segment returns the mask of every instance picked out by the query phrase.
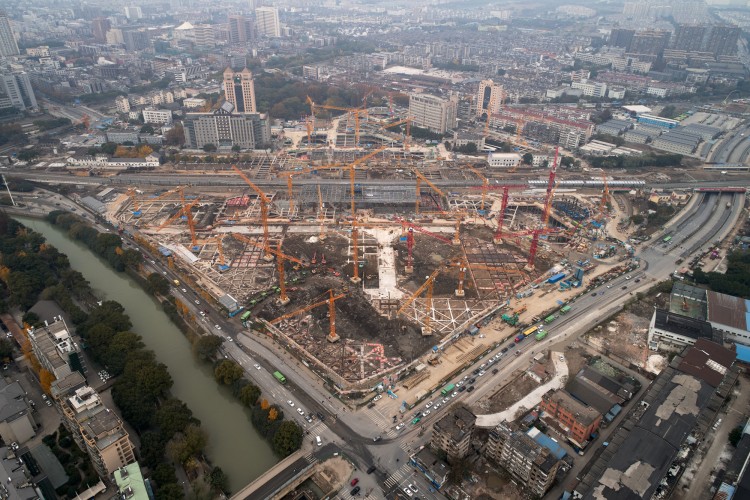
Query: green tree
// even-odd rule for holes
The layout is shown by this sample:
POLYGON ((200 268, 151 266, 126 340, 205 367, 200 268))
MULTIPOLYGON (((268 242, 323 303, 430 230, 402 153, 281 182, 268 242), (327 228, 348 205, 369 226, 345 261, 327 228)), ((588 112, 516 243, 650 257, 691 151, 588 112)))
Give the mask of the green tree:
POLYGON ((234 152, 240 152, 241 150, 241 146, 237 145, 233 145, 231 149, 234 152))
POLYGON ((193 424, 201 425, 199 421, 193 417, 192 411, 188 408, 186 404, 180 400, 175 398, 170 398, 163 403, 158 409, 155 414, 154 423, 161 431, 163 439, 170 439, 179 432, 184 432, 188 425, 193 424))
POLYGON ((142 126, 140 130, 140 133, 145 134, 153 134, 154 132, 154 127, 149 124, 146 124, 142 126))
POLYGON ((147 279, 149 291, 153 294, 168 295, 170 290, 170 282, 162 275, 158 273, 150 273, 147 279))
POLYGON ((168 464, 164 463, 160 463, 152 472, 151 477, 156 482, 158 486, 175 483, 177 483, 177 479, 174 467, 168 464))
POLYGON ((733 447, 737 447, 738 444, 742 437, 743 426, 737 426, 730 431, 728 435, 728 441, 733 447))
POLYGON ((194 342, 193 347, 194 354, 202 361, 208 361, 213 359, 224 340, 223 338, 216 335, 209 334, 201 336, 198 340, 194 342))
POLYGON ((216 145, 212 144, 208 143, 210 144, 206 144, 203 146, 203 150, 207 152, 213 152, 217 151, 217 149, 216 145))
POLYGON ((17 153, 17 159, 23 161, 28 161, 32 160, 37 157, 42 153, 38 149, 32 148, 28 148, 30 149, 25 149, 17 153))
POLYGON ((289 420, 281 422, 272 439, 272 445, 275 453, 282 457, 286 457, 300 448, 302 442, 303 436, 302 428, 294 421, 289 420))
POLYGON ((165 456, 165 443, 166 441, 160 432, 154 431, 146 431, 140 435, 141 444, 140 451, 140 455, 142 462, 152 469, 164 460, 165 456))
POLYGON ((181 486, 175 483, 171 483, 159 486, 155 493, 155 500, 181 500, 185 497, 183 489, 181 486))
POLYGON ((261 391, 259 387, 251 383, 249 383, 240 389, 238 398, 245 406, 250 407, 256 404, 261 395, 261 391))
POLYGON ((229 491, 228 477, 220 467, 217 466, 213 467, 208 476, 209 483, 214 490, 225 493, 229 491))
POLYGON ((167 443, 166 450, 167 455, 173 462, 184 464, 191 458, 198 455, 207 444, 207 435, 200 427, 194 424, 189 424, 183 433, 178 433, 167 443))
POLYGON ((236 362, 226 359, 223 360, 216 366, 214 374, 217 381, 225 385, 230 385, 241 378, 243 374, 243 370, 236 362))
POLYGON ((664 107, 659 114, 660 117, 671 118, 672 118, 677 115, 676 114, 676 108, 675 106, 670 104, 671 105, 664 106, 664 107))
POLYGON ((9 360, 13 358, 13 344, 6 338, 0 338, 0 359, 5 360, 9 360))
POLYGON ((642 214, 636 214, 630 217, 630 219, 634 224, 639 225, 643 223, 645 218, 642 214))
POLYGON ((532 153, 526 152, 522 157, 522 161, 524 164, 531 165, 533 161, 533 157, 532 153))
POLYGON ((127 331, 125 332, 120 332, 111 337, 111 339, 106 347, 106 351, 102 358, 110 373, 115 376, 120 375, 123 371, 131 353, 143 349, 144 345, 141 338, 138 334, 127 331))

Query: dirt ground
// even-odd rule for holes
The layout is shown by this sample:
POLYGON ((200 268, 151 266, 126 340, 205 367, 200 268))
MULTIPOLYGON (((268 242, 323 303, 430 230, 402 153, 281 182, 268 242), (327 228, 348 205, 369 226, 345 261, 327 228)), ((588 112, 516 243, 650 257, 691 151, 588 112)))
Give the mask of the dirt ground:
POLYGON ((341 489, 344 485, 348 481, 354 470, 353 466, 347 461, 340 457, 334 457, 320 464, 318 469, 311 479, 325 492, 330 493, 335 492, 341 489))
POLYGON ((634 364, 643 365, 648 354, 647 341, 649 320, 631 312, 623 312, 603 325, 599 325, 586 335, 588 342, 634 364))
POLYGON ((472 499, 481 500, 486 500, 490 499, 497 500, 517 499, 528 498, 527 494, 513 482, 508 474, 500 469, 500 473, 496 472, 487 466, 482 470, 473 474, 479 479, 476 483, 466 481, 461 487, 472 499))
POLYGON ((521 399, 527 394, 541 385, 527 375, 523 374, 497 393, 492 396, 487 403, 482 404, 483 412, 486 408, 487 413, 497 413, 505 410, 521 399))

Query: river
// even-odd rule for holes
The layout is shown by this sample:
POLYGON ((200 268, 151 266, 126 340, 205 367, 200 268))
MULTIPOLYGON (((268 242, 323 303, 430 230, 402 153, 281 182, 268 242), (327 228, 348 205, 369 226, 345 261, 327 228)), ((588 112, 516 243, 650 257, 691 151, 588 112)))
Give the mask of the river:
POLYGON ((21 217, 14 217, 28 227, 42 234, 48 242, 68 256, 72 268, 82 273, 99 297, 118 301, 125 309, 133 324, 132 330, 142 336, 144 344, 155 352, 158 360, 166 365, 174 381, 171 391, 173 395, 184 401, 198 419, 209 436, 209 442, 206 453, 214 465, 220 466, 229 477, 230 487, 233 492, 237 491, 278 462, 270 446, 256 431, 249 420, 249 411, 235 400, 228 389, 218 386, 209 366, 198 362, 193 356, 189 342, 182 333, 163 312, 157 301, 143 290, 137 283, 124 273, 117 273, 81 243, 70 239, 64 231, 44 221, 21 217))

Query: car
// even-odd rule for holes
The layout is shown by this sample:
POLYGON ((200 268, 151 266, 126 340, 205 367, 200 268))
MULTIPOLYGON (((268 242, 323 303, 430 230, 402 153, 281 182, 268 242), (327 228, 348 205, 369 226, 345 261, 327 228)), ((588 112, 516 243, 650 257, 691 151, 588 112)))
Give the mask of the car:
POLYGON ((479 371, 482 371, 478 368, 472 371, 474 372, 471 372, 475 375, 479 373, 479 371))
POLYGON ((423 415, 423 417, 427 417, 431 412, 431 410, 426 410, 423 415))
POLYGON ((180 290, 184 293, 187 293, 187 290, 184 288, 183 288, 180 290))
POLYGON ((564 355, 560 355, 559 358, 560 361, 565 361, 564 355))
POLYGON ((435 404, 434 408, 435 410, 439 409, 442 405, 443 404, 439 402, 435 404))
POLYGON ((523 353, 519 350, 516 350, 515 355, 518 356, 522 354, 523 353))
POLYGON ((382 394, 379 394, 374 397, 376 398, 373 398, 374 403, 375 402, 379 401, 382 397, 382 394))
POLYGON ((52 405, 52 402, 48 400, 44 402, 46 403, 45 404, 49 407, 53 406, 52 405))
POLYGON ((627 289, 627 286, 622 286, 621 289, 623 290, 627 289))
POLYGON ((612 287, 611 283, 610 285, 609 283, 606 287, 607 289, 611 289, 612 287))
POLYGON ((293 401, 292 400, 288 400, 287 403, 290 407, 294 407, 295 405, 293 401))
MULTIPOLYGON (((46 394, 42 394, 42 399, 46 401, 48 398, 46 394)), ((100 374, 102 373, 101 371, 100 374)))
POLYGON ((315 442, 318 443, 318 446, 323 446, 323 440, 319 438, 321 437, 319 436, 315 436, 315 442))
POLYGON ((167 275, 167 272, 166 271, 162 271, 163 276, 164 275, 167 275))
POLYGON ((468 384, 472 384, 475 383, 476 379, 476 377, 472 377, 468 382, 468 384))
POLYGON ((305 414, 305 413, 302 409, 298 407, 296 410, 299 415, 304 416, 305 414))
POLYGON ((151 264, 156 264, 155 260, 151 259, 153 260, 150 260, 151 264))
POLYGON ((413 496, 413 492, 407 487, 404 487, 403 490, 409 497, 411 497, 413 496))
POLYGON ((455 391, 451 394, 451 398, 455 398, 458 394, 458 393, 459 392, 455 391))
POLYGON ((382 436, 375 436, 377 437, 373 438, 373 442, 379 442, 382 438, 382 436))
POLYGON ((641 281, 640 278, 638 278, 634 280, 636 282, 634 283, 639 283, 641 281))
POLYGON ((411 421, 412 425, 415 425, 421 421, 421 417, 416 417, 411 421))
POLYGON ((430 408, 432 407, 433 403, 432 401, 431 401, 427 403, 425 407, 429 409, 430 408))
POLYGON ((630 280, 632 278, 631 275, 627 275, 625 278, 626 280, 630 280))
POLYGON ((593 297, 597 295, 598 294, 595 292, 590 295, 593 297))
POLYGON ((312 423, 313 422, 312 418, 308 415, 307 416, 306 414, 305 419, 308 423, 312 423))
POLYGON ((11 448, 14 450, 18 450, 19 449, 19 445, 15 442, 12 442, 11 444, 11 448))
POLYGON ((508 351, 508 347, 504 347, 501 349, 501 353, 506 353, 508 351))
POLYGON ((355 478, 351 480, 350 485, 351 486, 356 486, 358 484, 359 480, 359 478, 355 477, 355 478))
POLYGON ((205 313, 203 311, 199 311, 200 316, 205 317, 205 313))
POLYGON ((460 387, 464 384, 464 380, 462 380, 456 383, 457 388, 458 387, 460 387))
POLYGON ((196 299, 194 302, 196 305, 200 305, 200 301, 196 299))
POLYGON ((216 331, 217 330, 221 330, 221 326, 217 324, 215 326, 216 331))
POLYGON ((319 412, 316 413, 316 414, 318 418, 322 421, 325 421, 325 415, 323 413, 319 412))
POLYGON ((405 425, 404 423, 399 423, 401 424, 398 424, 395 428, 396 431, 400 431, 405 425))
POLYGON ((226 337, 226 338, 229 342, 233 342, 233 338, 229 336, 226 337))
POLYGON ((500 370, 496 368, 492 370, 492 374, 494 375, 498 373, 499 371, 500 370))
POLYGON ((481 371, 486 367, 486 363, 484 363, 480 365, 479 370, 481 371))
POLYGON ((255 363, 253 366, 258 370, 261 370, 261 366, 259 364, 255 363))
POLYGON ((448 399, 447 397, 443 399, 442 402, 444 404, 448 403, 449 401, 449 397, 448 399))
POLYGON ((371 465, 367 470, 367 474, 371 474, 377 470, 377 467, 375 465, 371 465))
POLYGON ((470 386, 467 390, 467 393, 471 393, 475 388, 474 386, 470 386))
POLYGON ((408 487, 410 489, 415 493, 417 493, 419 491, 417 487, 412 484, 409 484, 408 487))
POLYGON ((467 388, 467 386, 463 386, 457 390, 459 391, 457 392, 464 392, 467 388))

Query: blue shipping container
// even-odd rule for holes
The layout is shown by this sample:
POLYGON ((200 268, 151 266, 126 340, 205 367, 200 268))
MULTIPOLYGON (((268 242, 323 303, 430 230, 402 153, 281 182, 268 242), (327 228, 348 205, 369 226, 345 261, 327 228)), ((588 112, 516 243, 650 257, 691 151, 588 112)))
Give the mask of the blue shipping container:
POLYGON ((558 282, 562 280, 566 275, 565 273, 559 273, 547 279, 547 282, 553 284, 558 282))

